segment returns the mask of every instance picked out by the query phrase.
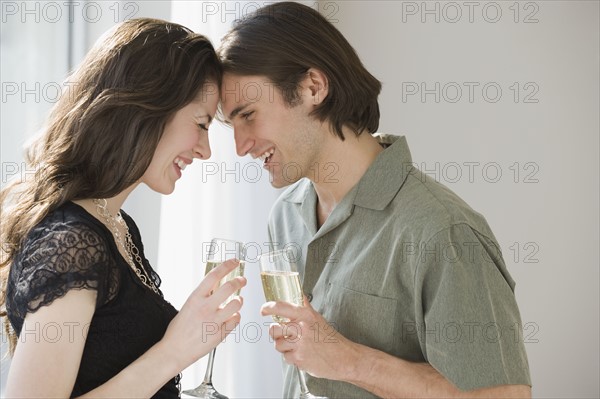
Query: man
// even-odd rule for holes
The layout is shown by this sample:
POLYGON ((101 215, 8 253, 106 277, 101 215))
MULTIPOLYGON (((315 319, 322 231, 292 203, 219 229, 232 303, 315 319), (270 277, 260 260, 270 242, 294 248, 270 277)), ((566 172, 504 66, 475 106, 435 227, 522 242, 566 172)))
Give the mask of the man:
MULTIPOLYGON (((530 397, 530 378, 524 346, 518 334, 521 322, 513 291, 515 286, 500 255, 499 247, 485 220, 453 193, 413 167, 405 138, 372 134, 378 129, 380 83, 366 70, 345 38, 316 11, 296 3, 275 3, 243 18, 225 38, 219 51, 225 70, 222 92, 222 114, 233 127, 238 155, 261 158, 275 188, 290 185, 273 207, 269 223, 270 240, 278 247, 300 247, 297 262, 306 299, 303 308, 282 302, 264 304, 262 314, 287 316, 292 322, 286 326, 272 325, 270 332, 287 363, 306 371, 309 388, 314 395, 349 398, 384 397, 530 397)), ((298 378, 292 366, 285 366, 284 397, 298 398, 298 378)))

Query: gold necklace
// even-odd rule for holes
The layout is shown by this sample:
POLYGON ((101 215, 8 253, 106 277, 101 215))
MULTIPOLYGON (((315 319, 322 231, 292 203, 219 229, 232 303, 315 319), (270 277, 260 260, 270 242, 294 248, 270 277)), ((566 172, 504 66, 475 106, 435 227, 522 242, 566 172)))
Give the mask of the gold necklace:
POLYGON ((117 213, 116 217, 112 216, 107 207, 107 199, 93 199, 98 214, 105 220, 107 225, 112 229, 116 241, 124 251, 126 255, 126 260, 132 270, 144 285, 159 295, 159 291, 144 269, 142 260, 138 249, 132 239, 129 229, 120 212, 117 213), (121 225, 125 232, 125 239, 122 239, 121 233, 118 231, 117 223, 121 225))

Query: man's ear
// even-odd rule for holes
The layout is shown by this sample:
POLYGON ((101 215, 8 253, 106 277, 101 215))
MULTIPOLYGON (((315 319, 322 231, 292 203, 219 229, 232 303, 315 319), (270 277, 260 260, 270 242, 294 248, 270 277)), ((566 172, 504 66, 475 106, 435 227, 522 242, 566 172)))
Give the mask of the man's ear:
POLYGON ((327 96, 328 92, 328 79, 326 75, 320 70, 315 68, 310 68, 307 72, 304 80, 302 85, 308 98, 305 98, 313 105, 318 105, 322 103, 327 96))

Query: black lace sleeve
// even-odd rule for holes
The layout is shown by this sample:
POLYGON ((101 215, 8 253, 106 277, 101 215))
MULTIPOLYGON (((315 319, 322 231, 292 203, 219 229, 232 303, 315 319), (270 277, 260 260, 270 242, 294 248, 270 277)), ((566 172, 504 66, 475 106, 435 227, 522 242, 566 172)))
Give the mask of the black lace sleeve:
POLYGON ((49 305, 56 299, 62 297, 71 289, 91 289, 97 291, 96 308, 113 298, 118 290, 119 280, 104 236, 84 220, 59 220, 46 220, 33 230, 24 244, 20 253, 16 258, 11 268, 7 290, 7 304, 11 321, 15 329, 19 334, 25 316, 29 312, 36 312, 40 307, 49 305))

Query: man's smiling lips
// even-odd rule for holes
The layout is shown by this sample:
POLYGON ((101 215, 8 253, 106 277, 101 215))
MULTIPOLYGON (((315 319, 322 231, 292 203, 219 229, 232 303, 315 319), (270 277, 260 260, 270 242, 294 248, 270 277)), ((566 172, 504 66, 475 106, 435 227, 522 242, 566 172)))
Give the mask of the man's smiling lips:
POLYGON ((275 151, 275 150, 274 146, 273 148, 269 149, 259 156, 255 157, 261 160, 264 164, 268 163, 268 161, 275 151))

